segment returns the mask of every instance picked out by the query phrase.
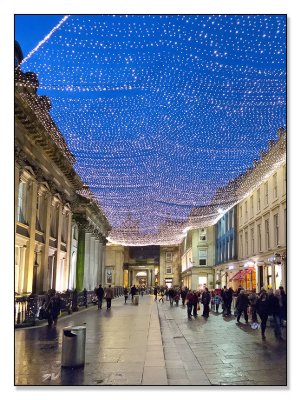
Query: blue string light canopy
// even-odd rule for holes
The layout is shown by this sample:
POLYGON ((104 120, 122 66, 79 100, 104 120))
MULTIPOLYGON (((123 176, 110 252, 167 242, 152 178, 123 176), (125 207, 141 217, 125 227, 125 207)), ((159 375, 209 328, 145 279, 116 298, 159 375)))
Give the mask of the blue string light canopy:
MULTIPOLYGON (((39 80, 39 95, 48 95, 52 102, 51 115, 76 159, 75 168, 103 209, 112 226, 109 241, 126 245, 173 244, 180 242, 196 208, 202 209, 196 226, 207 226, 214 223, 220 214, 219 209, 230 207, 241 199, 234 196, 232 182, 244 173, 267 145, 268 141, 276 138, 278 128, 286 125, 286 15, 71 15, 65 17, 24 59, 20 66, 23 71, 35 71, 39 80), (222 188, 222 196, 216 197, 222 188)), ((261 182, 248 182, 244 194, 261 182)))

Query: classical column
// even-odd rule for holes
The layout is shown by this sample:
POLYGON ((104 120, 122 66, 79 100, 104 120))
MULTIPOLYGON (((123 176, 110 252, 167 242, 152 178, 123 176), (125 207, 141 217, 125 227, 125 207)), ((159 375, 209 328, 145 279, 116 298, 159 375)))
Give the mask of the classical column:
POLYGON ((83 285, 87 290, 88 281, 89 283, 90 267, 90 249, 91 233, 89 232, 85 232, 85 247, 84 266, 84 273, 83 285))
POLYGON ((91 234, 90 241, 90 245, 89 264, 89 270, 87 286, 87 290, 91 290, 94 284, 94 278, 96 266, 95 259, 95 236, 92 236, 91 234))
POLYGON ((99 274, 100 268, 99 251, 99 247, 100 245, 99 238, 98 236, 95 240, 95 251, 94 255, 95 263, 95 269, 93 277, 93 289, 99 285, 99 274))
POLYGON ((58 207, 58 222, 57 237, 56 250, 57 248, 56 255, 54 273, 54 283, 55 281, 54 289, 60 288, 61 284, 60 279, 61 281, 61 267, 62 269, 61 260, 61 243, 62 223, 62 216, 63 218, 62 211, 62 205, 63 204, 59 203, 55 206, 58 207))
POLYGON ((76 287, 77 291, 80 291, 85 287, 83 286, 84 282, 84 277, 85 255, 85 231, 87 227, 87 223, 88 222, 83 219, 79 219, 78 221, 77 219, 78 225, 78 242, 77 253, 76 274, 76 287))
POLYGON ((72 234, 72 217, 71 212, 67 211, 65 216, 66 220, 67 227, 66 242, 66 253, 65 260, 64 281, 64 286, 63 286, 65 290, 68 289, 69 285, 70 270, 71 260, 71 254, 72 234))
POLYGON ((44 205, 46 206, 45 213, 45 228, 44 233, 45 241, 44 252, 42 256, 41 271, 40 278, 42 286, 42 291, 46 291, 51 288, 48 287, 49 278, 48 280, 49 252, 49 241, 50 237, 51 215, 51 209, 52 197, 51 193, 47 192, 43 195, 45 196, 45 200, 44 205))
POLYGON ((30 190, 28 192, 28 213, 29 235, 28 250, 26 254, 24 280, 24 291, 28 293, 32 292, 33 277, 33 273, 35 256, 34 252, 35 250, 35 237, 36 217, 37 211, 36 207, 37 197, 37 185, 35 181, 30 181, 29 186, 30 190))

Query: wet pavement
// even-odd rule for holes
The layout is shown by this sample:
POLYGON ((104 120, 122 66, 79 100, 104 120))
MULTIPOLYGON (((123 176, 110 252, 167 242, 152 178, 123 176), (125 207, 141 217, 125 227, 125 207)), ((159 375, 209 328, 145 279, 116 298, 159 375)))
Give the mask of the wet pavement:
POLYGON ((224 318, 221 314, 211 313, 207 320, 200 316, 188 320, 185 306, 170 306, 168 301, 163 304, 155 302, 153 296, 140 296, 139 305, 125 304, 123 298, 113 299, 111 310, 107 311, 104 303, 102 311, 93 306, 60 319, 56 327, 42 326, 15 330, 15 385, 180 385, 259 385, 279 385, 283 386, 287 384, 286 366, 286 341, 280 342, 275 339, 272 328, 268 327, 266 333, 267 340, 262 343, 260 330, 254 330, 241 319, 242 323, 238 326, 234 317, 224 318), (70 325, 82 325, 86 325, 86 349, 85 366, 81 368, 61 368, 62 336, 63 328, 70 325))

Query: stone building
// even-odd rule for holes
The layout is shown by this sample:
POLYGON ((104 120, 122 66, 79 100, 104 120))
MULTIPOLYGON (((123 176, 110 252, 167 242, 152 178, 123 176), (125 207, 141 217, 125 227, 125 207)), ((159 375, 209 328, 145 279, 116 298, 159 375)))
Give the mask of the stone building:
POLYGON ((27 295, 31 293, 44 293, 51 288, 61 291, 75 287, 80 290, 85 286, 91 290, 103 278, 103 272, 105 239, 110 227, 100 207, 93 199, 85 197, 83 183, 74 169, 75 158, 70 152, 64 139, 49 114, 51 104, 48 98, 37 94, 39 83, 36 75, 30 72, 24 73, 18 66, 22 60, 22 51, 16 42, 15 47, 15 294, 20 295, 27 295))
POLYGON ((202 228, 187 230, 185 237, 181 244, 181 284, 193 290, 203 289, 204 285, 210 289, 214 288, 214 271, 213 267, 215 266, 215 233, 214 226, 210 226, 202 228))

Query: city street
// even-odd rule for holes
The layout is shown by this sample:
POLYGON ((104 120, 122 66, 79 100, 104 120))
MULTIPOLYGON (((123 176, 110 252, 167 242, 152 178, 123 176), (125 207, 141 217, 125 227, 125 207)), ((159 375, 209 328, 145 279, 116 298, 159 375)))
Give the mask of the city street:
MULTIPOLYGON (((97 310, 97 306, 93 306, 68 316, 60 318, 56 327, 42 326, 15 330, 15 385, 237 385, 287 385, 286 366, 286 341, 280 342, 275 339, 272 328, 268 326, 266 334, 267 338, 263 343, 261 339, 260 330, 254 330, 241 319, 241 324, 237 325, 235 317, 223 318, 222 314, 211 313, 206 321, 201 315, 200 310, 197 319, 188 320, 186 309, 180 305, 171 307, 168 301, 158 303, 154 301, 154 296, 147 295, 139 298, 139 306, 132 305, 130 300, 125 305, 123 297, 112 300, 112 309, 107 312, 105 302, 102 310, 97 310), (61 368, 62 334, 64 326, 86 325, 86 362, 82 369, 61 368)), ((283 337, 287 333, 283 328, 283 337)))

